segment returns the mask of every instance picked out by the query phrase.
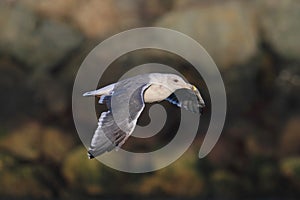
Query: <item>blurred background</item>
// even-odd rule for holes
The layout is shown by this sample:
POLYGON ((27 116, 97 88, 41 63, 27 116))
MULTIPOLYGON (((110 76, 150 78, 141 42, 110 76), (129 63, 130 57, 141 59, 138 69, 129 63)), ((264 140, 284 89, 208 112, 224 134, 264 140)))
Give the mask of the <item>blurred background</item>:
MULTIPOLYGON (((190 199, 298 199, 300 195, 300 17, 300 0, 164 0, 62 0, 0 0, 0 7, 0 136, 0 199, 7 199, 94 199, 109 198, 190 199), (171 165, 159 171, 143 174, 130 174, 116 171, 105 166, 96 160, 87 160, 86 151, 79 138, 73 123, 71 105, 72 86, 78 69, 86 56, 98 43, 115 34, 128 29, 143 26, 157 26, 169 28, 185 33, 203 45, 219 67, 225 84, 228 101, 228 109, 225 127, 218 143, 206 158, 199 160, 197 156, 205 131, 206 125, 199 129, 199 136, 192 146, 181 158, 171 165)), ((142 57, 136 56, 126 56, 119 61, 123 65, 141 64, 142 57)), ((156 54, 156 61, 164 62, 165 54, 156 54)), ((110 71, 113 80, 120 76, 119 71, 110 71)), ((187 67, 183 63, 181 71, 186 71, 187 67)), ((205 98, 210 98, 203 90, 205 98)), ((210 117, 204 115, 204 121, 210 117)), ((167 142, 171 138, 163 137, 167 142)), ((175 57, 173 63, 178 63, 175 57)))

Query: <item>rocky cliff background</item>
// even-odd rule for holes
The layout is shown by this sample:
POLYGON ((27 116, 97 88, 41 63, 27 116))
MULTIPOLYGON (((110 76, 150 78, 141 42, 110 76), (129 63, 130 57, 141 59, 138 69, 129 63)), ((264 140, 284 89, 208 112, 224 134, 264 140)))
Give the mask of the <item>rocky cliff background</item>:
MULTIPOLYGON (((297 199, 300 195, 300 10, 300 0, 191 0, 183 1, 177 0, 153 1, 131 0, 0 0, 0 7, 0 198, 42 198, 125 197, 172 197, 221 199, 246 198, 282 198, 297 199), (207 158, 198 161, 197 152, 201 142, 201 136, 195 143, 180 159, 170 166, 159 171, 142 175, 129 174, 115 171, 95 161, 87 160, 86 151, 79 139, 73 124, 71 106, 71 97, 73 82, 79 67, 86 55, 100 42, 112 35, 128 29, 143 26, 160 26, 180 31, 192 37, 205 47, 217 64, 224 80, 228 99, 228 110, 226 124, 220 140, 207 158)), ((129 57, 127 63, 135 63, 129 57)))

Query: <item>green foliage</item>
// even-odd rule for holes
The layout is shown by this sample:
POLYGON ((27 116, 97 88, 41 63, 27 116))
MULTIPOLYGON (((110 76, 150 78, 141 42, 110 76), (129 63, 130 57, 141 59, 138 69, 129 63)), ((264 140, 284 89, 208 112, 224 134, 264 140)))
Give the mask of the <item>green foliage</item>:
POLYGON ((143 195, 160 195, 175 196, 194 197, 203 194, 205 187, 204 181, 202 177, 197 170, 197 162, 198 158, 196 156, 195 152, 189 152, 186 154, 170 166, 160 170, 150 175, 142 180, 138 188, 139 193, 143 195))
POLYGON ((280 164, 281 171, 283 175, 287 177, 289 180, 293 182, 298 189, 300 189, 300 157, 294 157, 290 158, 287 158, 282 160, 280 164))
MULTIPOLYGON (((0 193, 5 195, 18 197, 29 196, 48 198, 51 197, 52 193, 51 188, 49 188, 41 183, 38 176, 37 177, 36 171, 38 170, 39 166, 34 167, 30 165, 24 165, 20 166, 11 168, 2 168, 0 172, 0 193)), ((46 172, 48 171, 43 171, 46 172)))
POLYGON ((98 194, 102 192, 103 191, 103 187, 101 185, 101 180, 103 173, 103 169, 102 171, 103 166, 96 160, 88 160, 86 153, 86 149, 82 147, 75 149, 67 158, 64 163, 63 168, 63 174, 68 183, 70 187, 75 189, 83 187, 86 192, 93 194, 98 194))
POLYGON ((213 189, 213 193, 215 197, 221 198, 235 198, 239 193, 238 191, 240 187, 240 182, 237 176, 232 173, 228 171, 222 170, 216 170, 212 175, 211 180, 212 178, 213 189))

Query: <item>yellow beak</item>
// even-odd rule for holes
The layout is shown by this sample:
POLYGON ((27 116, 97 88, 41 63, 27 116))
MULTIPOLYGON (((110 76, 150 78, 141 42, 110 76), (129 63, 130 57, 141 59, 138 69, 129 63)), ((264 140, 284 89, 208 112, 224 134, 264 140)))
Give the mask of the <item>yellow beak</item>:
POLYGON ((192 89, 193 91, 197 91, 197 88, 193 85, 192 84, 192 89))

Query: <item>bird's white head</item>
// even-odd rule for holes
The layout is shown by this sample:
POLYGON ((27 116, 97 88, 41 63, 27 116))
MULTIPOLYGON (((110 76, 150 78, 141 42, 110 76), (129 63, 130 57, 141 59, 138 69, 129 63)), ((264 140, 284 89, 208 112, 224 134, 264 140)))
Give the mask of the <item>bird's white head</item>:
POLYGON ((171 91, 169 92, 174 92, 179 89, 186 89, 191 90, 198 98, 199 102, 203 108, 204 104, 205 105, 200 93, 197 88, 193 85, 187 82, 181 77, 175 74, 168 74, 154 73, 150 75, 152 80, 156 83, 161 84, 165 87, 166 87, 171 91))
POLYGON ((168 88, 171 92, 173 92, 178 89, 186 88, 187 89, 191 89, 191 85, 185 81, 180 76, 173 74, 167 74, 157 73, 153 73, 152 75, 151 73, 151 78, 154 82, 158 84, 162 84, 163 86, 168 88))

